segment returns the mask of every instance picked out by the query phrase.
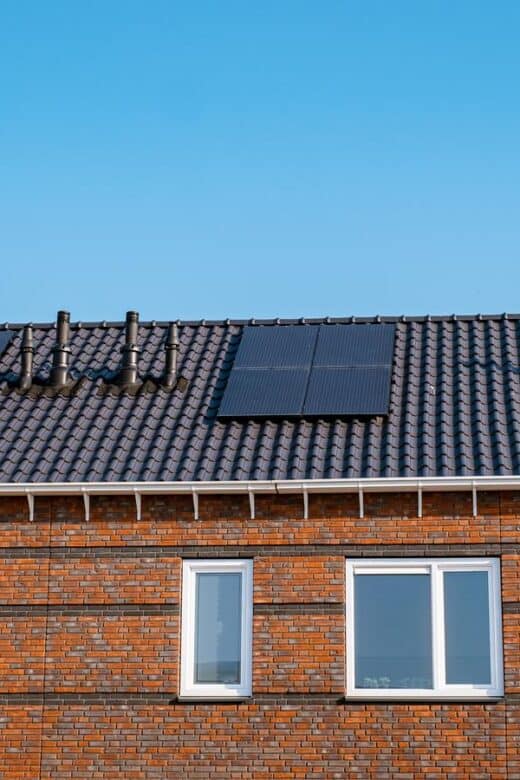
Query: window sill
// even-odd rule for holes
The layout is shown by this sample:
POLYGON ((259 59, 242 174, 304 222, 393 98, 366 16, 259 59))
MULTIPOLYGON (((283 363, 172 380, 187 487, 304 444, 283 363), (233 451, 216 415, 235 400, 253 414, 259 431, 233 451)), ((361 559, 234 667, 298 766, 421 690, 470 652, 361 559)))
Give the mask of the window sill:
POLYGON ((409 703, 413 704, 422 703, 474 703, 478 704, 487 703, 496 703, 504 700, 504 694, 482 695, 415 695, 375 695, 349 694, 344 696, 344 703, 373 703, 377 704, 392 703, 409 703))
POLYGON ((179 695, 172 698, 170 704, 210 703, 229 704, 234 704, 254 701, 252 695, 242 695, 232 696, 220 695, 222 696, 200 695, 196 696, 192 695, 179 695))

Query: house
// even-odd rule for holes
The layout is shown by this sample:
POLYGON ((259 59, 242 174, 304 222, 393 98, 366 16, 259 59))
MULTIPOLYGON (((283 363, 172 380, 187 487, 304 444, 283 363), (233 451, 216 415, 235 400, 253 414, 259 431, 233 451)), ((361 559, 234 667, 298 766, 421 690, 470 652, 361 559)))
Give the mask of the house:
POLYGON ((68 314, 60 311, 56 325, 6 325, 0 332, 0 683, 0 778, 147 778, 520 778, 520 315, 220 322, 141 323, 132 311, 123 323, 70 323, 68 314))

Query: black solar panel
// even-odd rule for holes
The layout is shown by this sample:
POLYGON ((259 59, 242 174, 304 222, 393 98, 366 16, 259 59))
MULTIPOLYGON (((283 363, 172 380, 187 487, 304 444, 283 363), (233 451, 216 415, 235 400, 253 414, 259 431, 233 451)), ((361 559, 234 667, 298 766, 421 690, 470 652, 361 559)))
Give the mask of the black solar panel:
POLYGON ((390 394, 391 374, 395 328, 393 324, 310 325, 245 327, 220 408, 217 416, 226 418, 241 417, 357 416, 387 414, 390 394))
POLYGON ((0 355, 2 355, 4 351, 7 347, 15 335, 15 331, 5 330, 0 331, 0 355))
POLYGON ((382 415, 387 413, 389 399, 391 368, 387 366, 371 367, 328 368, 314 367, 311 372, 306 397, 303 408, 303 416, 313 416, 382 415))
POLYGON ((219 409, 219 417, 231 417, 235 418, 246 417, 289 417, 301 415, 310 368, 285 369, 233 369, 228 382, 223 400, 219 409))
POLYGON ((332 366, 391 365, 392 361, 395 326, 391 324, 355 324, 351 325, 322 325, 319 332, 314 359, 313 366, 332 366))
POLYGON ((266 326, 262 327, 246 326, 244 330, 234 363, 234 368, 287 368, 310 367, 318 332, 319 326, 266 326))

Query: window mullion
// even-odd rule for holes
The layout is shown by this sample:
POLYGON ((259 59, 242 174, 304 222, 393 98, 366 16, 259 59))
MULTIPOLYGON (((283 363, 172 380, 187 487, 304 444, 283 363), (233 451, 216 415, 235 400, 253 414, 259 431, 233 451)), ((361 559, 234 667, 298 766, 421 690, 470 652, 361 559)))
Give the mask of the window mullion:
POLYGON ((433 646, 432 650, 433 662, 433 680, 434 690, 436 691, 445 687, 445 648, 444 625, 443 575, 442 571, 436 563, 432 563, 431 572, 432 619, 432 636, 433 646))
POLYGON ((242 571, 242 581, 241 637, 241 670, 240 685, 243 690, 247 687, 249 696, 252 691, 252 646, 253 638, 252 634, 253 616, 253 593, 252 570, 252 561, 246 563, 242 571))
POLYGON ((502 633, 501 600, 499 564, 496 562, 488 567, 489 620, 489 635, 491 667, 491 686, 494 690, 498 690, 502 691, 503 670, 502 665, 502 633))

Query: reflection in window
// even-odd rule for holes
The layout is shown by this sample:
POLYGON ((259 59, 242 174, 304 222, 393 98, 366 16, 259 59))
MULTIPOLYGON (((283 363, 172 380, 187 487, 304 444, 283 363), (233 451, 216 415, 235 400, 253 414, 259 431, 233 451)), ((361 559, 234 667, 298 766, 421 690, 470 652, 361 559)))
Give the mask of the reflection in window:
POLYGON ((357 576, 355 586, 356 686, 360 688, 432 688, 432 662, 430 578, 427 574, 382 574, 357 576))
POLYGON ((198 573, 197 577, 196 594, 195 651, 195 683, 240 683, 241 633, 241 574, 233 573, 198 573))
POLYGON ((446 683, 466 683, 487 684, 491 683, 488 576, 486 572, 475 571, 465 572, 444 572, 444 596, 446 647, 446 683))

